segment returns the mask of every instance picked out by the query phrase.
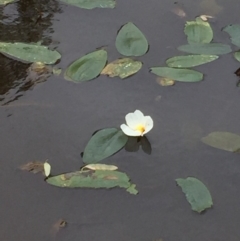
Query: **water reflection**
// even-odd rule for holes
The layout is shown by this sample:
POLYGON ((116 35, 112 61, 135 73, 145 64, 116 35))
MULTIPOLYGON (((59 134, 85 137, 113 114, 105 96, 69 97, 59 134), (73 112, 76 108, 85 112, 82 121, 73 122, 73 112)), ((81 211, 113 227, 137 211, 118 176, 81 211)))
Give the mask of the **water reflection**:
MULTIPOLYGON (((48 0, 25 0, 23 1, 19 1, 15 3, 0 7, 0 33, 1 31, 0 41, 7 42, 12 42, 16 41, 28 43, 41 41, 42 44, 49 46, 52 42, 51 35, 54 31, 52 27, 55 12, 56 13, 62 12, 58 2, 55 0, 46 1, 48 0)), ((24 91, 29 90, 33 86, 32 82, 29 84, 28 74, 29 64, 25 64, 8 58, 0 54, 1 77, 0 82, 0 102, 2 106, 17 99, 23 95, 24 91)))
POLYGON ((137 152, 141 146, 142 149, 145 153, 150 155, 152 151, 151 144, 147 138, 148 137, 144 136, 142 137, 129 137, 128 140, 127 144, 125 146, 125 150, 129 152, 137 152))

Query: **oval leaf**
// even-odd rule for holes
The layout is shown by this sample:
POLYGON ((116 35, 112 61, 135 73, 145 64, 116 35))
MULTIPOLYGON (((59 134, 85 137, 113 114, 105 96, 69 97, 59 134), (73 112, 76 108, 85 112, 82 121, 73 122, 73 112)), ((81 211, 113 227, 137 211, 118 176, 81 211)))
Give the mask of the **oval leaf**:
POLYGON ((186 196, 187 200, 190 204, 193 211, 200 213, 205 210, 209 208, 213 205, 212 198, 210 193, 206 186, 199 180, 193 177, 189 177, 185 179, 181 178, 176 179, 177 185, 181 187, 182 190, 186 196))
POLYGON ((76 82, 88 81, 93 79, 97 77, 99 75, 106 64, 107 60, 107 52, 104 50, 98 50, 84 56, 79 59, 75 61, 69 66, 65 72, 64 77, 65 75, 65 79, 70 80, 76 82))
POLYGON ((91 163, 96 163, 112 155, 124 147, 127 142, 128 138, 121 130, 114 128, 109 128, 98 131, 95 135, 94 134, 88 143, 84 151, 83 158, 84 163, 93 164, 91 163))
POLYGON ((119 76, 122 79, 130 76, 136 73, 141 69, 142 65, 143 64, 139 61, 136 61, 132 59, 128 58, 123 58, 114 61, 110 63, 105 67, 101 73, 101 74, 105 75, 109 75, 111 77, 119 76))
POLYGON ((221 55, 229 53, 233 50, 231 48, 229 45, 217 43, 212 43, 208 44, 195 44, 183 45, 179 47, 178 46, 178 50, 189 53, 194 54, 198 54, 215 55, 221 55))
POLYGON ((0 52, 8 57, 13 57, 21 61, 26 62, 41 62, 45 64, 52 64, 57 63, 55 62, 61 58, 61 57, 60 53, 55 50, 54 51, 49 49, 45 46, 42 46, 36 43, 37 44, 29 44, 17 42, 13 43, 0 42, 0 52))
POLYGON ((83 171, 79 171, 68 173, 63 174, 51 177, 46 179, 47 183, 58 187, 73 188, 105 188, 109 189, 110 188, 119 187, 127 189, 130 188, 130 190, 126 190, 130 193, 133 194, 137 194, 137 191, 133 185, 130 181, 129 177, 124 173, 123 172, 106 170, 98 170, 94 171, 90 170, 85 171, 81 170, 83 171))
POLYGON ((202 142, 212 147, 231 152, 239 152, 240 148, 240 136, 232 133, 226 132, 213 132, 211 133, 205 137, 202 138, 202 142))
POLYGON ((233 25, 229 25, 224 28, 223 31, 227 32, 230 36, 230 37, 232 44, 237 45, 235 46, 240 47, 240 26, 239 24, 235 24, 233 25))
POLYGON ((209 23, 204 21, 200 18, 196 18, 196 21, 194 21, 186 22, 184 32, 187 36, 187 39, 189 44, 200 43, 209 43, 212 41, 213 37, 213 32, 211 27, 209 23))
POLYGON ((185 82, 197 82, 202 80, 203 78, 203 74, 197 71, 186 69, 177 69, 165 67, 154 67, 150 69, 151 72, 159 76, 167 78, 178 81, 185 82))
POLYGON ((170 67, 183 68, 187 68, 196 66, 211 62, 219 58, 217 55, 190 55, 186 56, 178 56, 170 58, 166 61, 167 65, 170 67))
POLYGON ((103 8, 114 8, 116 4, 115 0, 61 0, 61 1, 71 5, 77 6, 77 7, 85 9, 103 8))
POLYGON ((119 53, 126 56, 141 56, 145 54, 148 50, 148 42, 147 40, 141 31, 131 22, 130 22, 126 24, 120 29, 116 38, 116 47, 119 53))

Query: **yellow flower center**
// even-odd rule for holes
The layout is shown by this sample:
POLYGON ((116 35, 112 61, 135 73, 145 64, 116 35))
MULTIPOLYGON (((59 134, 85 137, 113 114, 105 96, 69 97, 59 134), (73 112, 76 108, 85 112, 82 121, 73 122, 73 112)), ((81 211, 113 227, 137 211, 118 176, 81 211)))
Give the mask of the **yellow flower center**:
POLYGON ((141 124, 136 126, 136 130, 140 131, 142 134, 145 130, 145 127, 141 124))

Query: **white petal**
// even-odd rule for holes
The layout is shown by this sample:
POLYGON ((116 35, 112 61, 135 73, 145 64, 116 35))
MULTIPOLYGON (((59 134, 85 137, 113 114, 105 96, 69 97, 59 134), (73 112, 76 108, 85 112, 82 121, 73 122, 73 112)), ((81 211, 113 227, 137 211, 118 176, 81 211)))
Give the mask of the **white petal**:
POLYGON ((153 119, 149 116, 145 116, 145 130, 143 134, 145 134, 149 132, 153 127, 153 119))
POLYGON ((125 134, 129 136, 141 136, 141 132, 136 130, 134 130, 129 127, 125 124, 123 124, 120 126, 122 130, 124 133, 125 134))
POLYGON ((44 165, 44 172, 46 177, 48 177, 49 176, 51 171, 51 167, 49 163, 47 162, 45 162, 44 165))
POLYGON ((130 128, 134 129, 140 124, 144 124, 145 122, 144 116, 142 112, 138 110, 137 109, 134 113, 130 113, 126 115, 125 119, 127 124, 130 128))

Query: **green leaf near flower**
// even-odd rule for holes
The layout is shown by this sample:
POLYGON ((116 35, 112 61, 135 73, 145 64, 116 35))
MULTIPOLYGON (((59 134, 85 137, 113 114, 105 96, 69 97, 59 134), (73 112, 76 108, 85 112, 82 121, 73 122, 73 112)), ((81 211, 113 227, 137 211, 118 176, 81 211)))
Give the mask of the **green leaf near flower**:
POLYGON ((209 43, 212 41, 213 37, 213 32, 211 27, 209 23, 204 21, 200 18, 196 18, 196 21, 194 21, 186 22, 184 32, 187 36, 187 39, 189 44, 204 43, 209 43))
POLYGON ((208 189, 201 181, 196 178, 192 177, 189 177, 185 179, 181 178, 176 179, 177 185, 180 186, 183 192, 186 196, 187 201, 190 203, 192 210, 197 212, 200 213, 205 210, 211 207, 213 204, 212 198, 210 193, 208 189))
POLYGON ((169 67, 182 68, 187 68, 196 66, 208 63, 213 61, 219 58, 217 55, 189 55, 187 56, 177 56, 167 59, 167 61, 166 62, 169 67))
POLYGON ((25 62, 33 63, 34 62, 41 62, 45 64, 53 64, 57 62, 61 57, 60 53, 55 50, 51 50, 46 46, 39 45, 38 43, 32 44, 23 43, 19 42, 11 43, 4 42, 0 42, 0 52, 8 57, 12 57, 15 58, 20 61, 25 62))
POLYGON ((89 170, 79 170, 81 171, 72 172, 50 177, 46 179, 47 183, 58 187, 71 188, 104 188, 108 189, 116 187, 125 188, 130 193, 136 195, 138 192, 135 187, 135 185, 130 182, 130 179, 125 173, 117 171, 105 170, 95 170, 97 171, 89 170))
POLYGON ((227 151, 232 152, 239 152, 240 150, 240 136, 236 134, 228 132, 213 132, 202 138, 202 142, 212 147, 227 151))
POLYGON ((76 83, 91 80, 97 77, 101 72, 105 66, 107 61, 107 53, 106 51, 101 49, 90 53, 80 58, 72 63, 66 70, 64 75, 65 79, 76 82, 76 83))
POLYGON ((197 71, 188 69, 178 69, 166 67, 154 67, 150 69, 151 72, 159 76, 167 78, 178 81, 185 82, 197 82, 202 80, 203 78, 203 74, 197 71))
POLYGON ((128 23, 121 27, 116 38, 116 47, 119 53, 126 56, 141 56, 145 54, 148 50, 148 42, 146 38, 142 32, 131 22, 128 23))
POLYGON ((83 159, 84 163, 90 164, 99 162, 100 161, 112 155, 117 152, 124 147, 127 142, 128 138, 122 131, 116 128, 108 128, 98 131, 96 134, 92 136, 84 150, 83 159))

